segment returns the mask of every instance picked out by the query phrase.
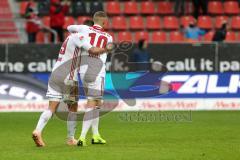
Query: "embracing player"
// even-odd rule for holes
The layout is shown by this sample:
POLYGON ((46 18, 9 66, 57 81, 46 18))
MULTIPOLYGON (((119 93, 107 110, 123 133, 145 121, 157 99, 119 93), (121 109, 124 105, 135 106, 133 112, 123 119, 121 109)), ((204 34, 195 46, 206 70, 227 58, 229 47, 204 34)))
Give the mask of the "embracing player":
POLYGON ((60 103, 63 99, 64 95, 69 95, 69 86, 73 91, 75 96, 74 100, 72 99, 70 100, 74 102, 68 105, 69 109, 68 122, 67 121, 68 136, 67 145, 76 145, 77 141, 74 138, 76 123, 78 102, 78 86, 77 88, 78 80, 76 77, 78 65, 78 60, 82 51, 85 51, 89 53, 93 56, 95 56, 98 54, 106 53, 108 50, 105 48, 101 48, 93 47, 89 42, 88 37, 81 33, 74 33, 69 36, 64 42, 61 47, 57 61, 54 67, 50 78, 48 83, 48 87, 47 96, 49 99, 49 108, 42 113, 40 117, 36 127, 32 134, 33 140, 38 147, 46 146, 42 138, 42 130, 46 125, 48 121, 56 111, 60 103))
MULTIPOLYGON (((104 81, 106 72, 105 69, 105 65, 107 57, 107 52, 97 56, 92 56, 86 51, 82 52, 81 65, 79 71, 80 75, 84 88, 87 99, 87 106, 86 111, 83 118, 82 131, 78 141, 78 146, 86 146, 86 135, 90 127, 92 127, 93 136, 92 137, 92 144, 105 144, 106 142, 100 135, 98 130, 99 122, 99 113, 100 108, 103 104, 102 102, 102 98, 104 91, 104 81)), ((104 31, 103 27, 105 26, 108 21, 108 18, 105 12, 101 11, 97 11, 93 17, 94 25, 91 27, 84 25, 71 25, 67 28, 69 32, 73 33, 77 32, 82 33, 90 38, 89 40, 90 44, 96 47, 105 48, 107 44, 112 43, 113 40, 111 35, 104 31)))

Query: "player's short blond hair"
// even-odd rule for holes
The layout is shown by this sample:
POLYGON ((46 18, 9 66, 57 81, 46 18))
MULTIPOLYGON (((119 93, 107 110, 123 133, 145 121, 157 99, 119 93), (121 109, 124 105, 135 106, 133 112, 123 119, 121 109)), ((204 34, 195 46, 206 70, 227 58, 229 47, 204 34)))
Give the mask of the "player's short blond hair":
POLYGON ((103 11, 99 11, 95 12, 95 13, 93 17, 93 20, 94 22, 101 21, 101 19, 105 18, 103 19, 107 18, 106 19, 108 18, 107 14, 103 11))

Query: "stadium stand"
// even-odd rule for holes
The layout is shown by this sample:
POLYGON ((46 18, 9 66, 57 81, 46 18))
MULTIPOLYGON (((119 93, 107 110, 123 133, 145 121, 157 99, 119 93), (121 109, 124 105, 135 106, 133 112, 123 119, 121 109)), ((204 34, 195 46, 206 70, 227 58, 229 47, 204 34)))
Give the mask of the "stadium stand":
POLYGON ((86 15, 86 7, 84 2, 78 1, 73 1, 72 8, 72 14, 75 16, 82 15, 86 15))
POLYGON ((121 13, 120 4, 119 2, 115 1, 108 1, 110 2, 106 2, 106 6, 105 11, 110 15, 119 15, 121 13))
POLYGON ((164 28, 164 29, 171 30, 176 30, 180 27, 179 26, 178 18, 174 16, 166 16, 163 18, 164 28))
POLYGON ((130 19, 129 23, 130 25, 130 29, 133 30, 143 30, 144 28, 144 24, 142 16, 131 16, 130 19))
POLYGON ((154 3, 150 1, 143 1, 145 2, 141 2, 141 11, 140 9, 141 14, 154 14, 155 12, 155 10, 154 3))
POLYGON ((203 37, 205 42, 207 42, 212 41, 214 34, 214 32, 212 31, 210 31, 203 36, 205 37, 203 37))
MULTIPOLYGON (((71 24, 82 24, 87 19, 91 19, 92 14, 96 11, 105 10, 110 17, 110 21, 107 27, 107 31, 114 33, 117 41, 130 40, 138 40, 139 35, 142 36, 148 34, 149 41, 155 43, 170 42, 175 41, 173 42, 183 41, 182 31, 178 30, 188 26, 190 22, 194 20, 193 15, 193 5, 191 0, 186 0, 184 13, 180 16, 176 16, 174 13, 174 1, 164 0, 159 1, 153 0, 146 1, 144 0, 121 0, 89 1, 73 0, 71 7, 71 12, 67 15, 66 15, 64 28, 71 24)), ((239 3, 235 0, 228 0, 224 1, 216 0, 209 0, 208 5, 208 11, 209 15, 199 16, 197 23, 198 27, 208 30, 211 30, 203 38, 204 41, 210 41, 215 29, 219 28, 224 21, 228 22, 230 31, 227 36, 227 41, 238 41, 240 36, 238 32, 240 29, 239 3)), ((0 32, 0 37, 12 37, 9 39, 14 40, 18 39, 17 30, 13 21, 9 21, 8 17, 8 22, 1 25, 0 32), (2 35, 3 32, 9 31, 15 34, 9 35, 2 35)), ((50 0, 40 1, 36 0, 34 4, 38 9, 42 21, 45 26, 49 26, 49 6, 50 0)), ((8 0, 1 0, 0 15, 1 19, 0 23, 3 23, 3 18, 6 15, 11 18, 11 12, 8 4, 8 0), (8 14, 3 14, 3 8, 8 14)), ((19 5, 18 13, 20 16, 24 15, 28 0, 15 0, 19 5)), ((40 38, 43 36, 49 35, 41 32, 40 32, 37 36, 38 43, 45 42, 49 38, 47 37, 40 38)))
POLYGON ((239 5, 237 1, 225 1, 224 4, 224 10, 225 14, 232 15, 240 14, 239 13, 239 5))
POLYGON ((180 19, 180 25, 184 27, 187 27, 188 26, 190 22, 194 21, 194 20, 193 16, 182 16, 180 19))
POLYGON ((235 30, 240 30, 240 16, 234 16, 233 18, 232 16, 231 27, 234 31, 235 30))
POLYGON ((133 1, 127 1, 129 2, 124 2, 124 8, 123 13, 126 14, 138 14, 139 13, 138 9, 137 2, 133 1))
POLYGON ((184 40, 184 38, 181 32, 177 31, 171 31, 169 37, 169 41, 174 43, 179 42, 183 42, 184 40))
POLYGON ((162 26, 161 21, 159 16, 150 16, 146 17, 146 22, 147 26, 146 24, 146 29, 151 30, 158 30, 162 28, 162 26))
POLYGON ((152 42, 155 43, 163 43, 167 41, 167 36, 165 32, 159 31, 155 31, 157 32, 153 32, 152 35, 152 42))
POLYGON ((226 16, 217 16, 215 19, 215 28, 220 28, 223 22, 228 22, 228 17, 226 16))
POLYGON ((208 13, 214 15, 219 15, 223 14, 223 9, 224 11, 223 6, 223 5, 221 1, 210 1, 208 4, 208 13))
POLYGON ((74 24, 75 24, 75 19, 74 18, 70 16, 66 16, 64 20, 65 24, 64 25, 64 29, 67 29, 67 26, 74 24))
POLYGON ((200 16, 198 19, 198 25, 200 28, 207 29, 212 29, 213 27, 213 25, 212 20, 210 16, 200 16))
POLYGON ((173 6, 174 6, 172 2, 166 1, 160 1, 159 3, 158 1, 158 6, 157 13, 159 14, 166 15, 173 14, 173 6))
POLYGON ((105 10, 103 8, 103 4, 99 1, 92 1, 94 2, 90 2, 90 10, 89 10, 91 15, 98 11, 100 11, 105 10))
POLYGON ((118 42, 127 41, 132 41, 133 39, 132 34, 130 32, 124 31, 123 32, 119 32, 118 35, 118 39, 117 40, 118 42))
POLYGON ((126 18, 122 16, 116 16, 112 18, 112 29, 115 30, 127 30, 127 25, 126 18))
POLYGON ((135 33, 135 42, 138 42, 139 40, 144 39, 148 41, 149 40, 149 36, 148 32, 144 31, 139 31, 135 33))
POLYGON ((13 15, 8 0, 1 0, 0 3, 0 43, 18 43, 19 41, 18 31, 14 22, 13 15))
POLYGON ((226 35, 226 41, 229 42, 233 42, 237 40, 237 36, 235 32, 229 31, 228 31, 226 35))

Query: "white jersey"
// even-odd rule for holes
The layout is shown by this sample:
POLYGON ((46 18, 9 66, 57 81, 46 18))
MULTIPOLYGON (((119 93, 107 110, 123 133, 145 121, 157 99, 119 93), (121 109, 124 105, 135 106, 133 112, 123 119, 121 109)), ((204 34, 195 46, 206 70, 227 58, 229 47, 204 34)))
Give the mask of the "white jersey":
MULTIPOLYGON (((76 32, 81 33, 85 35, 85 37, 89 37, 89 42, 92 46, 101 48, 105 48, 107 44, 113 42, 112 36, 103 30, 101 26, 97 25, 90 27, 86 25, 71 25, 67 27, 68 31, 72 33, 76 32)), ((105 67, 106 68, 107 53, 100 54, 98 58, 102 61, 102 67, 99 73, 97 73, 101 76, 105 76, 106 71, 105 67)), ((79 72, 81 73, 85 73, 87 69, 87 66, 81 65, 79 72)), ((89 56, 89 55, 88 51, 84 50, 83 51, 81 55, 87 57, 85 56, 89 56)))
POLYGON ((48 86, 47 96, 50 100, 55 101, 60 101, 60 99, 62 99, 64 94, 68 93, 66 90, 66 83, 68 79, 72 80, 77 81, 78 65, 78 59, 80 59, 80 54, 82 49, 87 50, 89 50, 92 46, 83 34, 79 33, 75 33, 68 36, 68 37, 64 42, 61 47, 57 61, 55 64, 50 77, 49 79, 48 86))
MULTIPOLYGON (((76 71, 78 67, 78 60, 82 50, 84 50, 88 51, 92 46, 89 42, 88 37, 85 37, 84 34, 80 33, 76 33, 69 35, 65 41, 63 43, 61 47, 57 61, 54 66, 52 72, 53 72, 59 68, 63 65, 68 66, 67 69, 65 66, 64 69, 68 72, 69 72, 68 78, 71 79, 76 78, 76 71)), ((61 73, 61 68, 60 71, 61 73)))

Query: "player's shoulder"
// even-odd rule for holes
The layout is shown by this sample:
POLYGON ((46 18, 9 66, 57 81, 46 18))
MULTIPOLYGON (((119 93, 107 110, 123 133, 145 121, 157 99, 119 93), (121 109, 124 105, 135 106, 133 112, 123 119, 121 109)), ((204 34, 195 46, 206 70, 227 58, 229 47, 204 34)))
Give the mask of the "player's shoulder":
POLYGON ((112 38, 112 36, 107 32, 105 32, 106 36, 110 38, 112 38))
POLYGON ((90 27, 86 25, 80 24, 82 25, 72 25, 74 26, 78 27, 76 28, 82 31, 90 30, 89 29, 90 27))
POLYGON ((76 26, 84 28, 89 28, 89 26, 82 24, 76 26))
POLYGON ((107 32, 103 32, 108 39, 113 39, 113 37, 107 32))
POLYGON ((82 33, 78 33, 80 32, 76 33, 72 33, 69 37, 71 39, 76 39, 83 40, 85 37, 86 36, 82 33))

